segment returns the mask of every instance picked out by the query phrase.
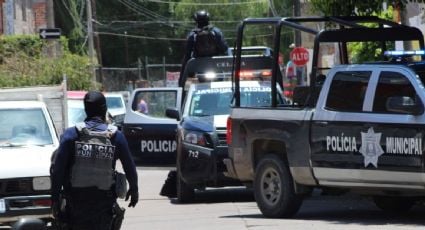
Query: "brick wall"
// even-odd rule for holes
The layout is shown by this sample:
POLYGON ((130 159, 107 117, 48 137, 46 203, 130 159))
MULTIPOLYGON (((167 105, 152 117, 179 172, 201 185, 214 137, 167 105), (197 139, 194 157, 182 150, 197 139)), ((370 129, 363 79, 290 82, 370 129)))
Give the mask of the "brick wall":
POLYGON ((45 1, 35 1, 33 5, 33 9, 35 26, 36 31, 41 28, 46 28, 47 26, 47 5, 45 1))

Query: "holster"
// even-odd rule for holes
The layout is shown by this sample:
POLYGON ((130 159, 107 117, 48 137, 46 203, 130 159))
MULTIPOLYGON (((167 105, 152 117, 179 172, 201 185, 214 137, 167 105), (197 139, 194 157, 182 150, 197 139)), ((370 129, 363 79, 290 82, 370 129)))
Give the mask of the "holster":
POLYGON ((113 215, 112 222, 112 230, 120 230, 124 218, 125 210, 125 209, 119 206, 118 203, 115 202, 112 208, 113 215))

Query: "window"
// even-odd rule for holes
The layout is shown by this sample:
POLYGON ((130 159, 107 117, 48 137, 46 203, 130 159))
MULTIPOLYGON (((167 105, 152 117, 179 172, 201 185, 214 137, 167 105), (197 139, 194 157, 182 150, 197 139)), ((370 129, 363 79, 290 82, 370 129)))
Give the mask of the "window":
POLYGON ((330 87, 328 97, 326 103, 326 109, 347 112, 361 112, 362 110, 363 104, 368 83, 372 72, 370 71, 346 71, 342 72, 338 72, 333 79, 330 87))
POLYGON ((380 75, 378 83, 375 94, 373 105, 373 112, 384 113, 395 113, 393 112, 387 111, 386 107, 386 103, 388 98, 397 96, 398 97, 409 97, 414 100, 418 100, 418 97, 416 97, 416 93, 414 88, 406 77, 400 73, 396 72, 383 71, 380 75))
POLYGON ((176 104, 177 96, 177 92, 173 91, 141 91, 134 97, 138 99, 134 101, 132 105, 132 109, 134 110, 153 117, 162 118, 166 118, 165 113, 166 109, 172 107, 176 107, 177 103, 176 104))
POLYGON ((0 109, 0 146, 8 146, 12 144, 21 146, 28 145, 48 145, 53 143, 52 136, 48 125, 45 117, 42 110, 38 108, 31 108, 27 109, 0 109))

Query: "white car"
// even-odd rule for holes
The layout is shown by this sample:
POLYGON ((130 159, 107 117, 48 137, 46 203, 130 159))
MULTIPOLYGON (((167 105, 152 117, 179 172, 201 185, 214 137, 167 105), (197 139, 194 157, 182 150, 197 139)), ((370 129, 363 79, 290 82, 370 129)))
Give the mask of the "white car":
POLYGON ((57 135, 52 121, 45 104, 39 101, 1 101, 0 104, 0 217, 0 223, 10 223, 16 221, 23 216, 47 219, 51 219, 51 186, 49 170, 51 162, 51 156, 54 150, 58 147, 59 143, 57 135))
POLYGON ((104 94, 106 99, 107 106, 109 115, 112 120, 114 125, 115 125, 120 129, 121 129, 124 119, 126 112, 126 107, 124 97, 121 93, 114 93, 110 92, 112 93, 106 93, 104 94))
POLYGON ((103 95, 105 95, 107 106, 109 112, 112 117, 115 117, 119 115, 124 115, 126 112, 126 108, 124 98, 122 94, 118 93, 106 93, 103 95))

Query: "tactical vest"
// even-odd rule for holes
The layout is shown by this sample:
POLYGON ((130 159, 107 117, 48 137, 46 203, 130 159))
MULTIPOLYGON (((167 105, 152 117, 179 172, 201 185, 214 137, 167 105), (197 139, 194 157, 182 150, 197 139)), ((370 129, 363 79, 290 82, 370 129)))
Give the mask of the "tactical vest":
POLYGON ((203 57, 214 56, 219 54, 219 49, 216 38, 216 34, 212 26, 206 26, 201 29, 199 29, 195 30, 194 41, 195 46, 194 49, 194 56, 197 57, 203 57))
POLYGON ((70 179, 72 188, 79 188, 96 187, 101 190, 110 190, 114 182, 113 173, 114 173, 113 164, 115 153, 115 146, 111 144, 110 140, 118 128, 109 124, 106 131, 94 131, 87 128, 84 123, 78 123, 76 127, 80 138, 75 142, 74 163, 71 169, 71 177, 70 179))

